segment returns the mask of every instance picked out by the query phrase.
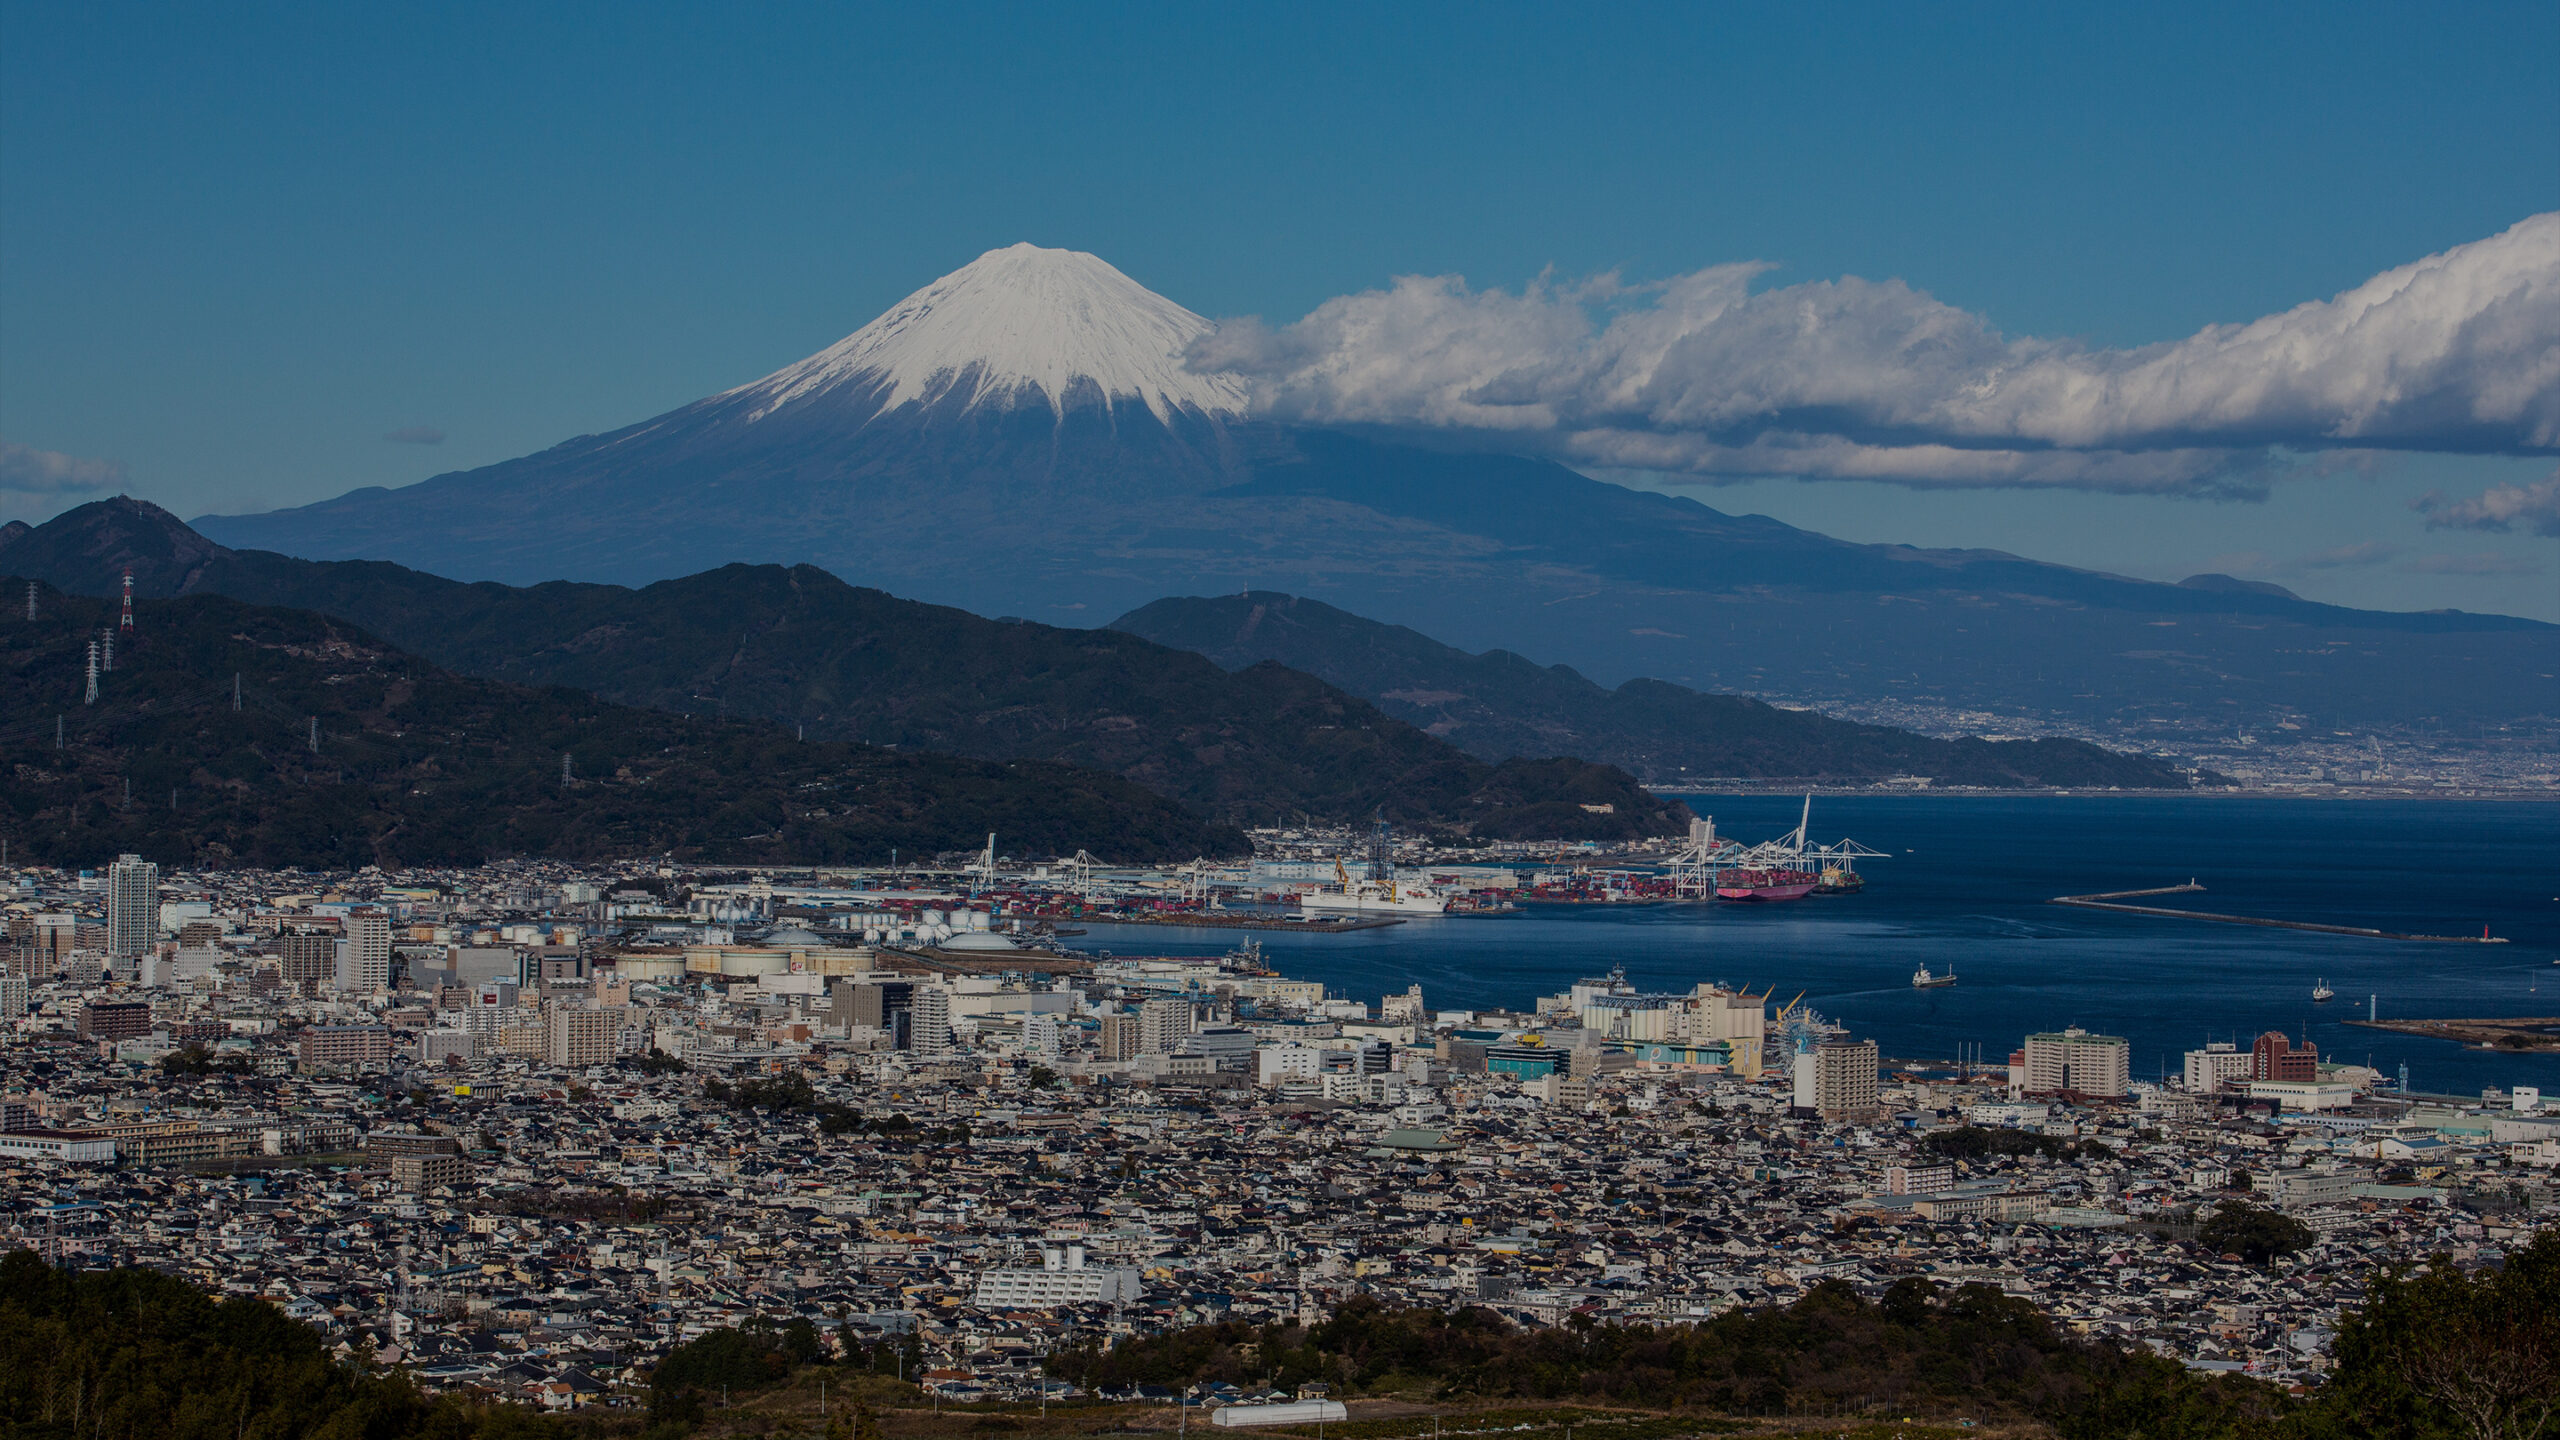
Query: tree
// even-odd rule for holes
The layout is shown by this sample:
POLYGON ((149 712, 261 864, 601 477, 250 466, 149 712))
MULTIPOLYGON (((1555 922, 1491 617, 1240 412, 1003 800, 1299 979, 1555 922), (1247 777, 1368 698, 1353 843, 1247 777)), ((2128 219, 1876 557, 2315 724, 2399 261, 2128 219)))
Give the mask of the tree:
POLYGON ((2265 1266, 2276 1258, 2309 1247, 2317 1237, 2309 1227, 2277 1211, 2236 1202, 2223 1207, 2199 1230, 2200 1241, 2214 1253, 2237 1253, 2246 1263, 2265 1266))
POLYGON ((829 1419, 827 1440, 882 1440, 882 1431, 875 1415, 866 1403, 857 1400, 849 1413, 840 1411, 829 1419))
POLYGON ((212 1068, 212 1055, 202 1044, 192 1042, 163 1056, 158 1064, 162 1074, 170 1076, 191 1075, 200 1076, 209 1073, 212 1068))
POLYGON ((404 1374, 381 1372, 361 1346, 352 1362, 335 1359, 321 1334, 255 1297, 215 1298, 182 1281, 140 1267, 75 1273, 51 1268, 27 1250, 0 1257, 0 1434, 15 1436, 358 1436, 381 1440, 567 1440, 566 1425, 524 1407, 480 1405, 451 1395, 430 1400, 404 1374))
POLYGON ((2387 1274, 2374 1281, 2364 1306, 2343 1320, 2334 1346, 2337 1376, 2323 1391, 2317 1413, 2340 1433, 2396 1440, 2451 1434, 2479 1440, 2520 1440, 2545 1434, 2560 1417, 2560 1232, 2545 1230, 2495 1272, 2467 1274, 2441 1255, 2422 1271, 2387 1274))

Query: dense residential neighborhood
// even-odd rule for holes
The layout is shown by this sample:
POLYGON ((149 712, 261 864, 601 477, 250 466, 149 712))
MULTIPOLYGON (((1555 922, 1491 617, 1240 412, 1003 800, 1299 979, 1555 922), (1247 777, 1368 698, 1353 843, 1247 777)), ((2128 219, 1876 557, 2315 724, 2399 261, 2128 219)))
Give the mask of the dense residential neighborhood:
POLYGON ((1270 971, 1250 944, 1219 960, 1079 953, 1055 918, 1127 887, 1184 882, 1063 866, 1037 874, 723 873, 524 864, 413 874, 171 873, 131 856, 100 873, 14 872, 0 1070, 0 1242, 73 1267, 148 1266, 225 1293, 258 1295, 434 1388, 491 1393, 563 1409, 628 1402, 657 1356, 711 1328, 807 1320, 828 1349, 892 1367, 949 1403, 1077 1394, 1047 1362, 1061 1350, 1225 1320, 1322 1319, 1352 1301, 1493 1312, 1522 1327, 1696 1320, 1842 1282, 1872 1296, 1909 1277, 2024 1296, 2065 1326, 2185 1363, 2316 1387, 2339 1319, 2383 1265, 2438 1255, 2478 1267, 2526 1244, 2551 1207, 2560 1125, 2528 1090, 2467 1104, 2382 1093, 2371 1071, 2324 1064, 2280 1037, 2195 1052, 2180 1084, 2129 1082, 2118 1041, 2068 1028, 2023 1038, 2008 1067, 1914 1067, 1763 997, 1712 985, 1656 996, 1605 975, 1503 1012, 1434 1010, 1420 991, 1348 997, 1270 971), (2282 1215, 2260 1254, 2201 1243, 2217 1216, 2282 1215))

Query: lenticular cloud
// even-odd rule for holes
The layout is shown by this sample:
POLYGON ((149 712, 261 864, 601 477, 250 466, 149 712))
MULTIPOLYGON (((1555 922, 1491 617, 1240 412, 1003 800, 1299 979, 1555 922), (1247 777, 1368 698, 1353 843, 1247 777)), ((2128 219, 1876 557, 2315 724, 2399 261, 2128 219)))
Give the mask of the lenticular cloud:
POLYGON ((1258 413, 1280 420, 1497 432, 1579 463, 1719 476, 1790 475, 1962 486, 2065 486, 2121 491, 2260 492, 2277 450, 2365 449, 2545 454, 2560 449, 2560 212, 2381 274, 2349 291, 2245 324, 2215 326, 2179 341, 2121 351, 1998 334, 1987 321, 1897 282, 1849 278, 1753 291, 1764 265, 1722 265, 1651 286, 1533 284, 1517 294, 1473 290, 1457 277, 1403 278, 1388 288, 1334 299, 1287 327, 1232 322, 1192 345, 1191 368, 1245 380, 1258 413))

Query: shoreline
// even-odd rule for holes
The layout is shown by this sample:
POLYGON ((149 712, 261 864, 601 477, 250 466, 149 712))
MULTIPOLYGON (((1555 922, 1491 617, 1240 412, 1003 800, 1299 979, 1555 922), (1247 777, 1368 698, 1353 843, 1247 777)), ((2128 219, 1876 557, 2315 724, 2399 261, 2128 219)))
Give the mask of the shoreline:
POLYGON ((1846 786, 1818 783, 1738 782, 1701 789, 1647 784, 1644 788, 1663 797, 1783 797, 1933 799, 2071 798, 2178 799, 2227 801, 2254 799, 2307 800, 2415 800, 2420 801, 2560 803, 2560 790, 2408 790, 2376 791, 2346 788, 2154 789, 2093 789, 2042 787, 1993 788, 1971 787, 1846 786))

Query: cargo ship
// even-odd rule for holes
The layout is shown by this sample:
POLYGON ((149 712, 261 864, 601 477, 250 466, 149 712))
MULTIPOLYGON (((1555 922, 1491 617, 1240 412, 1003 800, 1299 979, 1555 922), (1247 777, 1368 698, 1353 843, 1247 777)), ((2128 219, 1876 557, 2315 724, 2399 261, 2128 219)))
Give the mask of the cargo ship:
POLYGON ((1426 886, 1401 886, 1386 876, 1392 872, 1384 859, 1383 821, 1372 862, 1372 878, 1353 880, 1338 856, 1335 862, 1336 887, 1299 892, 1296 897, 1303 915, 1344 914, 1367 916, 1417 917, 1446 915, 1449 905, 1447 898, 1426 886))
POLYGON ((1721 871, 1716 878, 1716 894, 1721 899, 1731 901, 1776 901, 1800 899, 1811 893, 1817 884, 1818 877, 1812 873, 1792 868, 1738 868, 1721 871))
POLYGON ((1347 914, 1409 917, 1446 915, 1449 902, 1437 893, 1421 887, 1400 887, 1392 882, 1360 880, 1346 883, 1342 888, 1302 892, 1296 897, 1304 914, 1347 914))
POLYGON ((1913 988, 1935 988, 1951 986, 1957 983, 1957 977, 1952 968, 1945 975, 1934 975, 1925 964, 1915 971, 1911 981, 1913 988))

